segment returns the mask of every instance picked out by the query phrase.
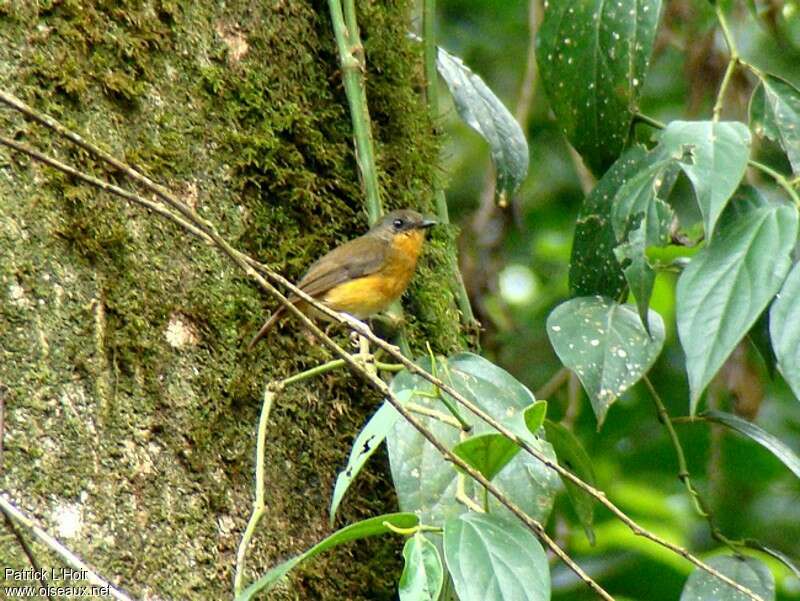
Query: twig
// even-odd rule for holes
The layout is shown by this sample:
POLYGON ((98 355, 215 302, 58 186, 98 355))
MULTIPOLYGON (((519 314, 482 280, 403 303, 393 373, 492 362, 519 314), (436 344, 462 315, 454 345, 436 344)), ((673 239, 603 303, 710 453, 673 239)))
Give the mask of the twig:
POLYGON ((7 389, 4 384, 0 384, 0 474, 4 468, 4 445, 5 423, 5 398, 7 393, 7 389))
POLYGON ((85 574, 85 580, 92 585, 108 590, 110 595, 120 601, 133 601, 131 598, 95 572, 92 568, 39 526, 19 509, 6 497, 5 493, 0 492, 0 509, 6 516, 10 516, 13 520, 31 532, 40 542, 60 556, 69 565, 85 574))
POLYGON ((581 404, 581 386, 578 377, 574 372, 570 371, 568 381, 568 400, 567 405, 562 423, 567 428, 572 429, 580 412, 581 404))
POLYGON ((537 400, 547 400, 566 383, 570 376, 570 372, 566 367, 562 367, 541 387, 534 393, 537 400))
MULTIPOLYGON (((349 105, 355 145, 355 156, 359 169, 360 180, 365 194, 365 201, 369 224, 372 225, 379 220, 383 213, 383 206, 380 194, 370 116, 366 93, 365 78, 366 68, 364 51, 357 22, 354 0, 328 0, 334 34, 339 55, 343 81, 349 105)), ((402 325, 395 336, 403 354, 410 355, 411 351, 402 325)), ((389 307, 389 312, 402 324, 403 317, 402 304, 397 300, 389 307)))
MULTIPOLYGON (((435 31, 436 0, 424 0, 423 7, 423 25, 424 61, 426 84, 426 97, 430 119, 434 126, 434 133, 439 119, 438 77, 436 68, 437 50, 435 31)), ((453 291, 460 313, 462 323, 469 329, 476 330, 480 325, 474 315, 469 298, 458 263, 456 245, 451 241, 449 256, 450 269, 453 275, 453 291)), ((434 182, 434 198, 437 216, 440 222, 446 225, 450 223, 449 214, 445 193, 437 178, 434 182)))
POLYGON ((664 426, 668 433, 677 458, 679 471, 677 475, 686 488, 697 513, 707 521, 713 537, 729 547, 734 551, 738 551, 736 544, 722 533, 716 525, 713 514, 704 499, 693 485, 682 445, 675 429, 673 423, 660 396, 649 378, 646 375, 643 379, 650 393, 657 410, 659 420, 664 426))
POLYGON ((342 0, 328 0, 342 72, 342 77, 349 105, 356 149, 356 156, 361 182, 364 189, 369 223, 373 224, 381 217, 383 210, 376 171, 374 145, 371 130, 371 122, 368 108, 364 83, 364 50, 360 38, 355 16, 355 9, 352 0, 346 0, 343 13, 342 0))
MULTIPOLYGON (((40 584, 43 589, 47 589, 41 570, 33 552, 27 542, 18 529, 5 509, 0 508, 0 511, 3 515, 5 523, 8 529, 14 537, 28 560, 35 573, 39 575, 38 579, 40 584)), ((7 392, 6 385, 0 384, 0 473, 4 472, 4 439, 5 399, 7 392)), ((52 597, 48 592, 46 596, 51 601, 52 597)))
POLYGON ((768 166, 755 160, 749 160, 748 163, 751 167, 755 168, 772 177, 776 182, 780 186, 786 191, 796 206, 800 209, 800 197, 786 177, 768 166))
MULTIPOLYGON (((34 555, 32 550, 18 529, 9 515, 4 508, 0 508, 0 511, 3 515, 5 523, 8 529, 12 534, 18 543, 29 562, 35 573, 42 589, 48 591, 47 585, 43 577, 43 573, 34 555)), ((54 601, 49 592, 45 595, 50 601, 54 601)))
POLYGON ((516 105, 514 114, 517 121, 524 130, 527 126, 530 110, 532 106, 538 80, 538 72, 536 56, 536 47, 535 38, 542 20, 543 12, 539 7, 540 0, 529 0, 528 7, 528 32, 529 38, 525 72, 516 105))
MULTIPOLYGON (((389 389, 382 380, 360 368, 357 362, 322 331, 264 277, 262 272, 273 282, 283 285, 295 295, 334 320, 347 325, 395 358, 411 372, 421 376, 453 397, 456 401, 485 422, 520 446, 523 450, 578 486, 596 499, 607 508, 637 535, 644 537, 674 552, 755 601, 764 601, 759 596, 734 581, 684 549, 643 528, 615 505, 607 499, 604 493, 591 486, 538 451, 452 388, 433 376, 401 354, 398 348, 379 338, 366 326, 332 310, 311 297, 274 271, 231 247, 217 232, 213 225, 203 220, 204 225, 209 228, 207 234, 217 247, 261 287, 276 298, 326 344, 344 359, 355 371, 368 379, 381 391, 389 389)), ((397 410, 413 425, 421 425, 408 411, 401 407, 397 410)), ((192 221, 201 220, 191 208, 186 205, 185 209, 193 216, 192 221)), ((529 526, 531 518, 523 513, 520 519, 529 526)), ((572 560, 567 557, 564 561, 575 571, 572 560)), ((172 221, 180 222, 172 215, 172 221)), ((441 448, 432 442, 436 448, 441 448)))
POLYGON ((406 403, 407 408, 414 413, 430 417, 455 428, 461 431, 463 428, 462 424, 452 416, 436 410, 414 403, 406 403))
POLYGON ((234 583, 234 594, 238 597, 242 590, 246 554, 247 548, 258 524, 266 509, 265 498, 264 466, 265 460, 266 431, 270 413, 275 395, 285 387, 285 381, 266 386, 257 431, 255 478, 255 492, 252 512, 237 551, 236 565, 234 583))
POLYGON ((720 86, 712 113, 714 122, 718 122, 720 118, 726 93, 736 68, 739 63, 739 55, 737 46, 729 28, 723 11, 720 5, 716 3, 715 10, 730 56, 723 79, 720 86))
MULTIPOLYGON (((437 48, 435 32, 436 12, 436 0, 424 0, 422 7, 423 41, 426 100, 430 119, 435 128, 439 118, 438 75, 436 64, 437 56, 437 48)), ((448 208, 444 192, 437 182, 434 192, 437 215, 443 223, 449 223, 448 208)))
POLYGON ((715 122, 719 122, 723 108, 725 96, 733 75, 738 64, 738 58, 731 57, 727 65, 723 79, 718 92, 717 97, 712 113, 712 120, 715 122))

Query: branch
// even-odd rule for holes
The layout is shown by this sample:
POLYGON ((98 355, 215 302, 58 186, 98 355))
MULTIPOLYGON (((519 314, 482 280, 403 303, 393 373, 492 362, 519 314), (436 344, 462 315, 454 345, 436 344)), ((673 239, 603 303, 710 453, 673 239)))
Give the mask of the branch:
MULTIPOLYGON (((401 406, 383 381, 375 375, 363 369, 361 365, 321 330, 276 288, 273 283, 281 284, 295 295, 335 321, 344 324, 386 352, 413 373, 430 382, 454 398, 457 402, 497 431, 513 441, 526 452, 589 494, 608 509, 637 535, 648 539, 672 551, 755 601, 764 601, 759 596, 718 571, 685 549, 666 540, 642 527, 608 499, 603 492, 596 489, 573 474, 520 438, 457 391, 429 373, 400 353, 398 348, 378 337, 365 324, 338 313, 308 295, 276 272, 235 249, 220 236, 212 224, 200 218, 191 207, 183 206, 192 217, 193 224, 202 223, 207 235, 215 245, 263 289, 272 295, 321 340, 346 362, 348 366, 375 386, 415 428, 419 430, 446 458, 469 473, 475 473, 475 478, 494 496, 535 532, 538 524, 508 500, 478 472, 453 455, 439 443, 425 435, 424 427, 414 416, 401 406)), ((542 531, 541 539, 594 590, 599 587, 542 531)), ((37 158, 21 145, 13 143, 14 147, 37 158)), ((6 144, 8 140, 0 137, 0 143, 6 144)), ((102 188, 114 192, 115 187, 102 188)), ((83 176, 89 182, 95 178, 83 176)), ((178 223, 176 217, 167 217, 178 223)))
POLYGON ((707 521, 713 537, 717 540, 728 546, 735 552, 737 551, 735 544, 722 533, 716 525, 713 514, 704 499, 693 485, 682 445, 670 417, 662 400, 649 378, 645 375, 644 380, 656 407, 659 419, 667 431, 675 451, 678 464, 678 477, 685 486, 697 513, 707 521))
POLYGON ((100 576, 87 564, 39 526, 12 503, 5 494, 0 492, 0 509, 6 516, 10 516, 16 523, 24 527, 36 537, 40 542, 63 558, 67 564, 86 575, 85 580, 92 585, 108 590, 110 595, 120 601, 133 601, 130 597, 115 587, 111 583, 100 576))
MULTIPOLYGON (((34 555, 32 550, 5 509, 0 508, 0 511, 3 515, 5 523, 8 529, 14 537, 28 560, 35 573, 39 574, 38 578, 41 588, 47 590, 47 584, 43 577, 42 571, 34 555)), ((54 601, 49 592, 45 595, 50 601, 54 601)))
POLYGON ((365 192, 367 213, 370 225, 375 223, 383 213, 377 177, 373 139, 364 83, 364 50, 360 40, 355 14, 353 0, 345 0, 345 12, 343 13, 342 0, 328 0, 336 42, 340 60, 345 91, 349 104, 356 150, 356 160, 359 167, 360 178, 365 192))
POLYGON ((234 593, 237 598, 242 591, 246 551, 250 541, 261 518, 266 511, 265 496, 264 470, 266 437, 266 429, 275 395, 285 387, 286 380, 272 385, 268 385, 265 389, 263 402, 257 430, 256 460, 255 473, 255 493, 252 512, 237 551, 234 584, 234 593))
MULTIPOLYGON (((438 77, 436 65, 437 49, 435 34, 436 0, 424 0, 423 9, 424 66, 426 83, 426 97, 430 119, 434 126, 434 134, 439 118, 438 77)), ((456 245, 451 243, 451 251, 449 255, 453 277, 454 294, 460 311, 462 323, 468 328, 475 330, 480 326, 474 315, 466 288, 458 265, 456 245)), ((442 224, 450 224, 448 207, 445 194, 438 180, 434 180, 434 195, 437 217, 442 224)))

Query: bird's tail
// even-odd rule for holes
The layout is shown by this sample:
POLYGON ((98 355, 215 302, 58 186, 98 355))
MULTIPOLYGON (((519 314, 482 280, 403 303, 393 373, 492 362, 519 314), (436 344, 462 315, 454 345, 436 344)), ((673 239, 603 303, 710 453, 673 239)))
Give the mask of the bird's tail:
POLYGON ((283 314, 285 308, 281 305, 264 324, 254 337, 250 341, 246 348, 249 353, 259 341, 259 340, 265 336, 283 314))

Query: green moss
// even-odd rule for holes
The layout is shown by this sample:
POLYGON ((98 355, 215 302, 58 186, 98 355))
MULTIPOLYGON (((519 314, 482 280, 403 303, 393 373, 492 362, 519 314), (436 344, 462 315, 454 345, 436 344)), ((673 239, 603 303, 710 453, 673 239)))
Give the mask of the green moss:
MULTIPOLYGON (((228 596, 236 547, 251 505, 255 425, 264 383, 323 362, 331 356, 288 320, 251 356, 241 347, 274 305, 220 255, 169 223, 0 149, 0 214, 0 257, 0 380, 9 386, 4 487, 49 524, 55 503, 79 503, 85 510, 85 528, 74 544, 102 573, 113 574, 137 596, 150 593, 169 598, 214 599, 228 596), (167 341, 176 323, 191 335, 178 349, 167 341)), ((182 1, 68 0, 32 8, 25 3, 0 9, 0 84, 170 187, 215 223, 230 241, 296 279, 317 256, 366 229, 349 119, 325 3, 255 3, 238 0, 219 5, 182 1)), ((380 399, 351 374, 341 371, 295 387, 281 397, 271 423, 267 480, 269 512, 248 557, 252 576, 328 534, 326 508, 337 470, 343 465, 352 437, 380 399)), ((368 64, 368 97, 373 116, 380 176, 388 208, 407 206, 430 212, 439 144, 431 135, 422 95, 419 49, 406 39, 409 4, 359 6, 368 64)), ((285 591, 285 598, 388 599, 399 570, 398 541, 382 539, 338 551, 307 566, 285 591), (339 578, 342 563, 352 566, 347 579, 339 578)), ((435 232, 405 301, 412 345, 421 352, 427 339, 437 352, 448 353, 464 345, 451 293, 435 284, 449 277, 453 232, 435 232)), ((118 181, 117 175, 39 127, 3 111, 1 127, 96 174, 118 181)), ((386 472, 377 468, 365 475, 345 505, 342 519, 353 520, 395 508, 386 472)), ((20 560, 14 546, 0 541, 0 564, 20 560)))

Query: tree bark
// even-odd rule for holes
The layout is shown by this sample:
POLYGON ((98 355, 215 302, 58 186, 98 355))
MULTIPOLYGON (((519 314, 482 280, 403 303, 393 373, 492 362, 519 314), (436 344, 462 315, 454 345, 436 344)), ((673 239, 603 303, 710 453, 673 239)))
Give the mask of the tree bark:
MULTIPOLYGON (((220 254, 159 218, 0 147, 0 385, 5 386, 5 452, 0 488, 100 573, 141 599, 222 599, 230 597, 236 548, 252 503, 255 430, 264 384, 326 361, 331 356, 289 319, 249 356, 242 347, 276 303, 264 297, 220 254)), ((301 0, 202 2, 187 0, 11 2, 0 6, 0 86, 167 186, 217 224, 228 241, 293 278, 332 246, 365 231, 366 220, 352 146, 352 135, 326 3, 301 0)), ((277 402, 268 431, 267 512, 248 553, 248 580, 329 534, 327 508, 336 472, 343 467, 352 437, 381 400, 349 372, 334 372, 285 391, 277 402)), ((430 210, 439 151, 422 95, 422 51, 406 38, 412 2, 364 3, 358 8, 367 61, 367 93, 374 123, 378 168, 387 206, 430 210)), ((350 546, 310 563, 272 596, 279 599, 390 599, 399 573, 399 541, 384 539, 350 546)), ((446 354, 465 345, 451 293, 437 283, 447 281, 452 232, 435 233, 405 301, 412 344, 420 352, 425 339, 446 354)), ((124 187, 121 177, 48 131, 0 107, 0 131, 124 187)), ((395 509, 384 461, 379 458, 345 502, 340 523, 395 509)), ((14 539, 0 535, 0 567, 29 568, 14 539)), ((36 543, 34 549, 45 568, 63 565, 36 543)))

